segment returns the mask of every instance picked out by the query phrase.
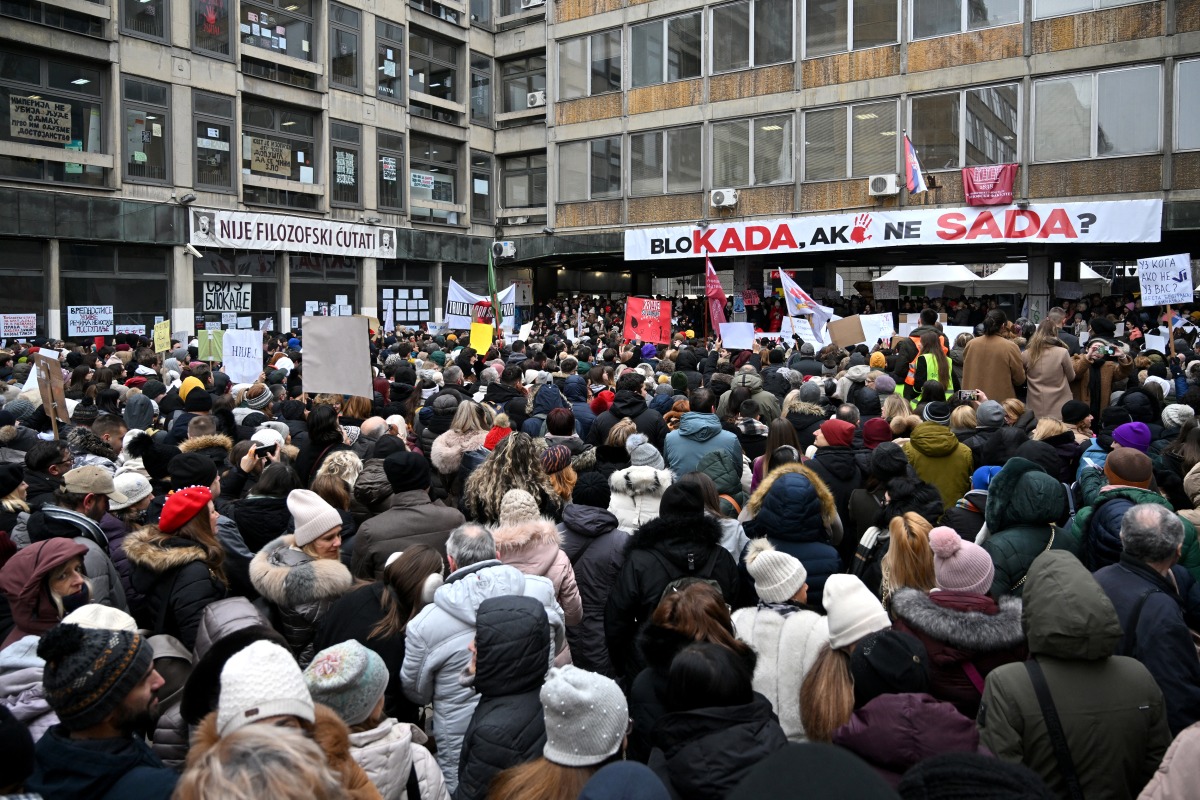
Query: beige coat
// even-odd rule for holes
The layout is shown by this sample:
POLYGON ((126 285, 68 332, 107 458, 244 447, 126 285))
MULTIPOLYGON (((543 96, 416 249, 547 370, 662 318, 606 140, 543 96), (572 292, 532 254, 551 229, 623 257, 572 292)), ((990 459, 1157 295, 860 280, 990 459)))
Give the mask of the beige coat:
POLYGON ((1072 399, 1071 383, 1076 375, 1067 347, 1054 346, 1045 350, 1036 364, 1030 367, 1028 352, 1022 352, 1022 362, 1025 368, 1028 390, 1026 409, 1034 413, 1036 420, 1050 417, 1061 419, 1062 406, 1072 399))
POLYGON ((1016 397, 1016 387, 1024 383, 1026 378, 1021 352, 1015 343, 1003 337, 997 335, 977 337, 964 347, 962 388, 982 390, 988 399, 1000 402, 1016 397))
MULTIPOLYGON (((1113 384, 1128 377, 1132 366, 1132 361, 1125 357, 1118 361, 1107 360, 1102 364, 1100 377, 1101 387, 1101 396, 1099 400, 1100 412, 1108 407, 1113 390, 1113 384)), ((1090 363, 1083 352, 1071 358, 1075 376, 1071 387, 1074 398, 1090 405, 1090 363)))

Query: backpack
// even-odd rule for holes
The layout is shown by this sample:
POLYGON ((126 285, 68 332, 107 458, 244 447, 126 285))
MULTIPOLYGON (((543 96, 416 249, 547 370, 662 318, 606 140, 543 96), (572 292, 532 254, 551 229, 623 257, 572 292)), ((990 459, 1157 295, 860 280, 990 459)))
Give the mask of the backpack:
MULTIPOLYGON (((688 552, 688 573, 675 578, 667 583, 660 596, 659 602, 668 595, 682 590, 688 586, 697 583, 706 583, 712 586, 723 598, 723 590, 719 582, 711 577, 718 557, 722 548, 718 545, 713 545, 710 554, 697 573, 694 553, 688 552)), ((670 574, 679 572, 678 568, 664 557, 661 553, 654 549, 648 550, 670 574)))

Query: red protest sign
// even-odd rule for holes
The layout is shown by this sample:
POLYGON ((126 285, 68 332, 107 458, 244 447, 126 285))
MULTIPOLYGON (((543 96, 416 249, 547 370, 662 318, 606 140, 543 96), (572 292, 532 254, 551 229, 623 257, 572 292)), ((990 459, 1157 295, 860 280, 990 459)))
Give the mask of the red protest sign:
POLYGON ((669 343, 671 335, 671 302, 632 297, 628 297, 626 305, 626 312, 623 335, 626 340, 639 340, 645 343, 669 343))
POLYGON ((969 167, 962 169, 962 177, 966 202, 971 206, 1004 205, 1013 203, 1013 190, 1018 164, 1008 164, 969 167))

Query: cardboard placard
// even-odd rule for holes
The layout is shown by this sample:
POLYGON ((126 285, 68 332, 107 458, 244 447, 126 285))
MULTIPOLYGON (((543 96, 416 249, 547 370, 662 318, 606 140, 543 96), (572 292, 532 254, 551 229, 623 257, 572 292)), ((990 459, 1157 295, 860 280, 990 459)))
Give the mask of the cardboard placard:
POLYGON ((210 329, 198 333, 198 360, 208 362, 218 362, 222 360, 223 354, 223 343, 224 331, 218 329, 214 330, 210 329))
POLYGON ((360 316, 338 317, 316 317, 304 317, 304 356, 303 389, 310 394, 325 393, 369 397, 373 395, 367 319, 360 316))
POLYGON ((166 352, 170 350, 171 334, 169 321, 163 321, 155 324, 153 331, 153 344, 155 352, 160 353, 166 352))
POLYGON ((34 370, 38 375, 37 383, 46 415, 68 424, 70 420, 64 395, 64 389, 62 371, 58 360, 38 353, 34 355, 34 370))
POLYGON ((831 321, 828 326, 829 335, 833 342, 840 347, 848 348, 865 341, 865 333, 859 315, 855 315, 839 320, 831 321))
POLYGON ((253 330, 233 330, 224 332, 222 344, 223 370, 233 383, 253 383, 263 371, 263 350, 261 333, 253 330))

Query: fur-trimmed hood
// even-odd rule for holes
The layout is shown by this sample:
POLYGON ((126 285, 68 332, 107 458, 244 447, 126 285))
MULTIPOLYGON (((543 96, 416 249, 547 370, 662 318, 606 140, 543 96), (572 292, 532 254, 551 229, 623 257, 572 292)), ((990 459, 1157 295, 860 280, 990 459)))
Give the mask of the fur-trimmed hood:
POLYGON ((122 546, 130 563, 136 566, 158 574, 165 573, 193 562, 207 562, 207 554, 202 546, 185 538, 166 535, 153 528, 142 528, 127 535, 122 542, 122 546))
POLYGON ((792 462, 780 466, 764 478, 749 499, 747 507, 750 514, 755 517, 761 509, 765 498, 780 477, 784 475, 795 474, 800 474, 807 478, 812 485, 820 502, 822 517, 825 522, 831 521, 836 513, 836 505, 834 497, 822 479, 808 467, 796 462, 792 462))
POLYGON ((441 434, 433 441, 430 452, 430 460, 435 470, 444 474, 457 472, 461 464, 463 456, 467 453, 481 448, 487 435, 487 431, 468 434, 463 434, 451 429, 441 434))
POLYGON ((337 559, 314 559, 295 547, 294 535, 288 534, 275 539, 254 556, 249 569, 250 579, 255 589, 266 599, 278 606, 289 608, 339 597, 351 588, 353 579, 348 569, 337 559))
POLYGON ((1022 624, 1022 602, 1020 598, 1007 596, 1000 599, 998 608, 993 614, 982 610, 967 610, 940 604, 929 595, 916 589, 903 588, 892 596, 892 611, 895 616, 901 618, 911 627, 938 641, 964 651, 977 652, 989 652, 1008 649, 1022 644, 1026 639, 1022 624))
POLYGON ((627 496, 652 495, 660 495, 673 483, 673 477, 669 469, 658 470, 648 466, 631 466, 613 473, 609 480, 611 492, 627 496))
POLYGON ((549 545, 556 547, 561 546, 561 536, 554 522, 546 519, 536 519, 522 522, 514 525, 496 527, 492 532, 493 537, 498 552, 517 550, 532 546, 549 545))
POLYGON ((78 455, 85 454, 92 455, 115 462, 117 458, 116 451, 88 428, 76 425, 67 434, 67 441, 72 453, 78 455))
POLYGON ((643 523, 629 540, 628 549, 649 549, 657 545, 671 541, 689 541, 712 545, 720 545, 722 529, 718 520, 707 515, 685 516, 660 517, 643 523))
POLYGON ((193 453, 213 449, 223 449, 228 456, 233 447, 233 441, 229 436, 222 434, 214 434, 187 439, 178 446, 182 453, 193 453))

